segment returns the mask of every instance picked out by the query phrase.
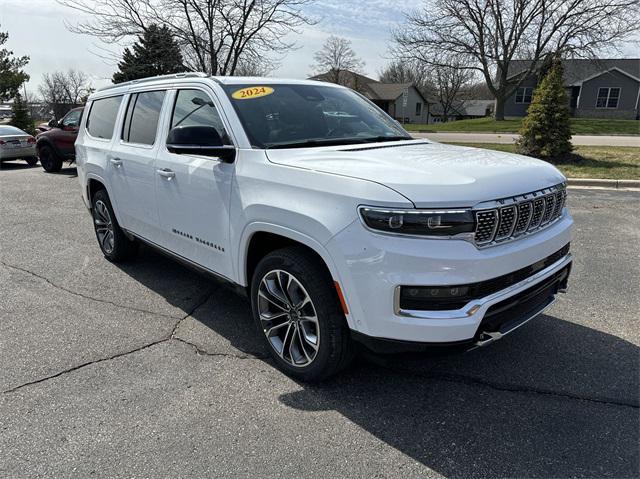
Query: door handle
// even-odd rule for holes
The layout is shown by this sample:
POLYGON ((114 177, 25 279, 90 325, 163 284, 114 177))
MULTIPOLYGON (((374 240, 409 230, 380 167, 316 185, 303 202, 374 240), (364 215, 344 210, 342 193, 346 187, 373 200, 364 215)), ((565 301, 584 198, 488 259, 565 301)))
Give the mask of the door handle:
POLYGON ((175 172, 167 168, 161 168, 163 169, 158 169, 156 170, 159 175, 170 180, 171 179, 175 177, 175 172))
POLYGON ((111 164, 118 168, 122 166, 123 161, 121 159, 117 158, 112 158, 109 160, 111 164))

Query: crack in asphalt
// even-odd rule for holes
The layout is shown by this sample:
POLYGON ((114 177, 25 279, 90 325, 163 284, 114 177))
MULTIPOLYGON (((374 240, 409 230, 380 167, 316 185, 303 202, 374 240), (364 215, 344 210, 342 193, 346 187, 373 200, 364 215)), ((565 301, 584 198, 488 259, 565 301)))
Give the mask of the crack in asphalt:
MULTIPOLYGON (((98 298, 79 292, 71 290, 54 282, 46 277, 24 268, 4 262, 5 261, 0 260, 0 264, 8 268, 28 274, 40 279, 57 289, 65 292, 88 300, 93 301, 136 312, 150 314, 173 319, 177 319, 179 317, 167 313, 157 312, 120 304, 109 300, 98 298)), ((180 317, 180 321, 185 318, 180 317)))
POLYGON ((602 397, 592 397, 547 389, 521 385, 495 382, 476 377, 457 374, 437 373, 422 374, 418 372, 409 371, 404 369, 384 366, 388 370, 424 379, 485 387, 498 391, 507 392, 523 393, 550 396, 613 406, 628 407, 635 409, 640 409, 640 403, 631 401, 623 401, 612 398, 602 397))
MULTIPOLYGON (((211 298, 220 287, 217 287, 199 299, 193 307, 184 315, 177 320, 168 336, 163 338, 143 345, 128 351, 97 359, 74 366, 46 377, 27 382, 9 389, 2 391, 2 394, 7 394, 15 392, 23 388, 48 381, 89 366, 117 359, 152 347, 172 340, 176 340, 175 335, 178 326, 186 319, 191 316, 211 298)), ((32 274, 50 283, 50 281, 36 274, 18 267, 11 266, 0 260, 0 264, 32 274)), ((149 312, 151 314, 161 315, 162 314, 149 312)), ((188 342, 180 340, 188 345, 188 342)), ((64 288, 59 288, 65 290, 64 288)))
POLYGON ((59 377, 86 367, 104 362, 106 362, 132 354, 152 347, 170 340, 167 338, 163 338, 128 351, 116 354, 111 356, 90 361, 80 364, 46 377, 24 383, 4 391, 2 391, 2 394, 9 394, 29 386, 39 384, 59 377))
POLYGON ((216 352, 212 352, 208 351, 189 341, 182 338, 176 337, 172 338, 177 341, 192 347, 198 355, 204 356, 215 357, 229 357, 237 359, 262 360, 266 360, 270 356, 255 352, 251 352, 240 350, 243 354, 239 354, 216 352))

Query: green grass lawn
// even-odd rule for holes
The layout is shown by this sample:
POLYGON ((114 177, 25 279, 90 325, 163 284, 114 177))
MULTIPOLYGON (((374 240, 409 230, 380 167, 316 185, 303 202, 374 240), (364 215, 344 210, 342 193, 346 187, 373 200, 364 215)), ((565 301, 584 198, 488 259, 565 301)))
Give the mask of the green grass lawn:
MULTIPOLYGON (((640 148, 630 147, 586 146, 576 146, 573 155, 568 159, 555 164, 568 178, 591 178, 614 179, 640 179, 640 148)), ((509 152, 515 152, 515 144, 485 144, 455 143, 459 145, 509 152)))
MULTIPOLYGON (((417 124, 406 124, 405 128, 409 131, 454 132, 518 133, 521 123, 521 119, 506 120, 498 122, 491 117, 457 121, 440 124, 425 125, 417 124)), ((574 135, 640 135, 640 121, 632 120, 615 120, 576 118, 571 118, 571 128, 574 135)))

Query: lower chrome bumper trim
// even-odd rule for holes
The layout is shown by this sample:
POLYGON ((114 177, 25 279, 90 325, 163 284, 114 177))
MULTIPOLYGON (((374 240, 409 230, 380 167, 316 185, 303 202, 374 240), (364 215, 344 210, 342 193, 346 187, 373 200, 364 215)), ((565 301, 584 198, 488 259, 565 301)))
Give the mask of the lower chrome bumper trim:
POLYGON ((561 270, 572 262, 572 256, 569 252, 567 255, 553 264, 526 279, 488 296, 471 301, 461 309, 455 310, 436 311, 414 310, 405 310, 400 308, 400 286, 397 286, 394 293, 394 310, 396 315, 406 317, 418 319, 436 320, 439 319, 445 320, 468 319, 476 315, 481 319, 489 307, 494 304, 510 297, 539 282, 561 270))

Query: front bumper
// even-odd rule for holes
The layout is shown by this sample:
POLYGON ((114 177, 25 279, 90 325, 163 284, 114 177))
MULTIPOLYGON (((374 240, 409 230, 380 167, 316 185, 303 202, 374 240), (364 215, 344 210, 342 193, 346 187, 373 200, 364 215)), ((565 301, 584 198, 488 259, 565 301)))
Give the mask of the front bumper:
POLYGON ((335 261, 339 269, 340 280, 350 313, 347 319, 356 339, 389 340, 393 343, 423 343, 429 347, 435 344, 473 346, 487 344, 517 328, 549 306, 557 292, 565 290, 572 259, 569 253, 550 265, 525 279, 484 297, 470 301, 460 309, 439 311, 408 310, 399 307, 398 286, 455 285, 486 281, 524 268, 552 255, 570 242, 573 221, 566 210, 560 220, 547 229, 507 244, 481 250, 466 241, 448 240, 432 240, 386 236, 365 231, 360 224, 355 223, 332 239, 327 245, 332 256, 343 255, 342 261, 335 261), (552 285, 553 290, 529 309, 516 309, 498 324, 485 324, 499 306, 512 298, 554 278, 564 270, 567 274, 552 285))
MULTIPOLYGON (((354 339, 376 353, 386 354, 410 352, 433 352, 444 348, 448 350, 467 351, 486 346, 514 331, 542 313, 554 303, 556 294, 566 292, 572 261, 571 255, 569 254, 545 270, 520 283, 488 297, 473 302, 463 309, 455 312, 451 311, 450 318, 455 320, 461 318, 456 315, 463 311, 470 315, 477 314, 483 317, 474 337, 467 340, 435 343, 392 340, 372 337, 351 331, 354 339), (474 306, 478 308, 476 313, 472 313, 474 306)), ((426 311, 418 311, 416 315, 424 315, 426 311)), ((431 313, 443 313, 441 311, 431 313)))

